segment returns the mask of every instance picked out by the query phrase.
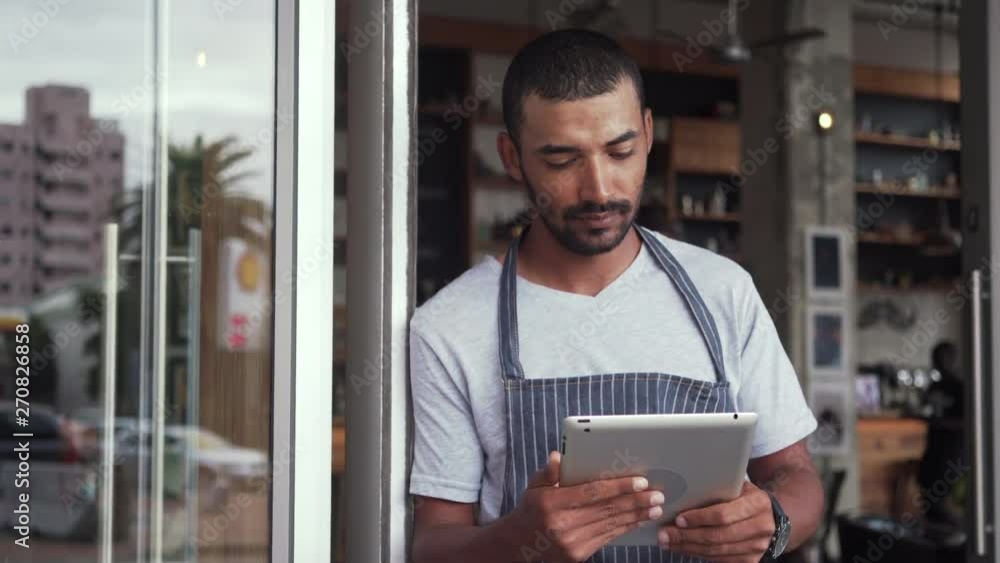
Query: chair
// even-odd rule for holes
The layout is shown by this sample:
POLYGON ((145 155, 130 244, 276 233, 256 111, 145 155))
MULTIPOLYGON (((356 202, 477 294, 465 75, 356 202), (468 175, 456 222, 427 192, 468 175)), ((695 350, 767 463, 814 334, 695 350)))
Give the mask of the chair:
POLYGON ((835 470, 826 488, 826 502, 821 531, 818 537, 813 537, 795 551, 783 556, 781 560, 790 563, 802 563, 818 560, 807 556, 810 551, 817 552, 820 563, 833 563, 833 559, 828 552, 827 541, 832 530, 833 517, 846 476, 846 470, 835 470))

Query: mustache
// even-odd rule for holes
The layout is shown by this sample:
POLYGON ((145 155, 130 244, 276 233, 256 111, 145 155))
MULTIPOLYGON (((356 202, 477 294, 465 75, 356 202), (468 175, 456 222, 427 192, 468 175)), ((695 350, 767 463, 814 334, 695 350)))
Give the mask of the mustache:
POLYGON ((563 213, 563 219, 568 220, 575 219, 582 215, 608 212, 611 213, 629 213, 632 209, 632 204, 627 200, 612 200, 602 204, 591 201, 584 201, 578 204, 565 209, 563 213))

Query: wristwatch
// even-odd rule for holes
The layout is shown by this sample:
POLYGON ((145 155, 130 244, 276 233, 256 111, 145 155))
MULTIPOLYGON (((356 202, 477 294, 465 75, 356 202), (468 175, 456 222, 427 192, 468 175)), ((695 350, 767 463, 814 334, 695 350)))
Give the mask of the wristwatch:
POLYGON ((773 494, 768 493, 771 502, 773 515, 775 522, 775 531, 771 539, 769 547, 761 561, 765 563, 776 561, 778 557, 782 555, 786 548, 790 537, 791 529, 791 522, 783 510, 776 498, 773 494))

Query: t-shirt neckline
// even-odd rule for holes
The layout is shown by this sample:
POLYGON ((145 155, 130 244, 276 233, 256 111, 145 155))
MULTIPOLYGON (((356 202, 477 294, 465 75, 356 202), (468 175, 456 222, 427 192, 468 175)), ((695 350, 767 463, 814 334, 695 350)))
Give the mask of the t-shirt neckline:
MULTIPOLYGON (((557 289, 533 282, 517 275, 518 288, 540 295, 568 300, 592 303, 603 301, 610 295, 616 293, 617 288, 626 284, 640 272, 650 257, 647 245, 642 243, 638 254, 623 272, 596 295, 592 296, 557 289)), ((495 269, 498 273, 502 272, 503 263, 490 253, 482 259, 489 262, 491 268, 495 269)))

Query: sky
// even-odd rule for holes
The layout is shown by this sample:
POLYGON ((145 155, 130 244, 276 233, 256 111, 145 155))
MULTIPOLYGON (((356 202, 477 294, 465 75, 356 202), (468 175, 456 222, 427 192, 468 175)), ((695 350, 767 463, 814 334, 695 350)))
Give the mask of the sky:
MULTIPOLYGON (((62 84, 88 88, 91 98, 91 112, 94 117, 116 119, 126 138, 126 187, 135 187, 152 173, 143 155, 152 142, 152 95, 154 88, 153 15, 157 2, 153 0, 1 0, 0 7, 0 123, 20 123, 24 120, 25 92, 31 85, 62 84)), ((171 143, 190 144, 199 133, 208 141, 235 134, 239 143, 258 147, 247 167, 258 173, 241 188, 270 200, 271 143, 257 141, 258 133, 273 123, 274 0, 161 0, 167 14, 161 26, 161 44, 166 50, 168 62, 164 80, 168 101, 159 109, 171 143)))

